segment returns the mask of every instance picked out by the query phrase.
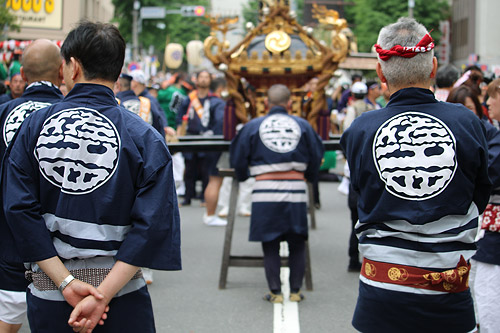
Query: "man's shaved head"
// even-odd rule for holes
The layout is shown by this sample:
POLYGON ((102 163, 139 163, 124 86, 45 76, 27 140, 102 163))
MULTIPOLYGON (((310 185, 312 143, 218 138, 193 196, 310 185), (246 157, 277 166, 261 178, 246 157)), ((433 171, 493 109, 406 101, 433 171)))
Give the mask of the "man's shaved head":
POLYGON ((131 80, 127 79, 128 78, 119 77, 117 81, 119 81, 120 85, 120 91, 126 91, 131 90, 131 80))
POLYGON ((23 71, 25 75, 25 79, 30 83, 38 81, 49 81, 53 83, 57 83, 59 76, 59 70, 62 63, 62 59, 60 54, 60 50, 58 46, 49 40, 45 39, 39 39, 34 41, 24 50, 22 60, 23 71))
POLYGON ((276 84, 272 86, 271 86, 268 91, 268 103, 271 105, 279 105, 284 106, 286 107, 288 102, 290 99, 291 93, 289 89, 284 85, 280 84, 276 84))

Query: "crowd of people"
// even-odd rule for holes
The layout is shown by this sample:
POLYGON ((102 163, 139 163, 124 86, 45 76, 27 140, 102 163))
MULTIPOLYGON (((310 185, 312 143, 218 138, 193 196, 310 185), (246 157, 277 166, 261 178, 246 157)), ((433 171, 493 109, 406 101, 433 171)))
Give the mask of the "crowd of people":
MULTIPOLYGON (((206 210, 199 220, 210 227, 227 225, 229 182, 219 175, 220 164, 232 167, 241 185, 237 211, 250 219, 249 241, 261 242, 269 291, 263 298, 272 303, 282 303, 279 248, 282 241, 289 243, 290 301, 301 302, 305 296, 300 292, 305 268, 305 243, 308 237, 306 181, 313 183, 315 208, 320 208, 319 180, 343 180, 342 188, 351 214, 351 234, 348 242, 349 272, 360 272, 359 296, 352 325, 361 332, 441 330, 472 333, 479 323, 482 332, 494 332, 499 323, 495 301, 500 295, 491 282, 500 278, 500 263, 495 254, 500 247, 500 79, 488 79, 477 65, 460 71, 452 65, 439 66, 433 54, 434 43, 426 28, 412 19, 403 18, 381 30, 375 47, 379 57, 374 78, 354 73, 348 85, 334 79, 326 90, 332 134, 341 134, 342 151, 325 152, 320 138, 303 118, 289 115, 291 92, 279 83, 267 89, 268 114, 241 126, 227 153, 205 151, 170 154, 167 145, 182 136, 214 137, 222 135, 227 94, 224 76, 204 70, 191 74, 180 72, 149 79, 142 70, 124 71, 125 42, 114 25, 84 22, 70 32, 61 48, 44 38, 33 42, 21 54, 17 53, 8 71, 7 91, 0 96, 0 140, 2 201, 0 219, 0 332, 17 332, 26 312, 33 332, 62 332, 70 325, 76 331, 154 331, 154 319, 147 284, 153 283, 152 269, 181 270, 179 209, 199 201, 206 210), (329 170, 345 155, 345 172, 339 176, 329 170), (473 276, 471 293, 467 285, 471 271, 473 276)), ((318 79, 313 77, 304 87, 304 105, 316 90, 318 79)))

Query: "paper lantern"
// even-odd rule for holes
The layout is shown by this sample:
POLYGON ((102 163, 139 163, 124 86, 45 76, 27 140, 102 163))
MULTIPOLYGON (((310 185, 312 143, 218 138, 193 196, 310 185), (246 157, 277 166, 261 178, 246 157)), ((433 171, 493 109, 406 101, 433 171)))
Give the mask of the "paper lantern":
POLYGON ((198 40, 189 41, 186 47, 187 59, 188 63, 194 66, 198 66, 202 64, 204 52, 203 51, 203 43, 198 40))
POLYGON ((175 69, 179 68, 182 64, 183 58, 183 47, 181 44, 175 43, 170 43, 166 46, 165 53, 165 62, 168 68, 175 69))

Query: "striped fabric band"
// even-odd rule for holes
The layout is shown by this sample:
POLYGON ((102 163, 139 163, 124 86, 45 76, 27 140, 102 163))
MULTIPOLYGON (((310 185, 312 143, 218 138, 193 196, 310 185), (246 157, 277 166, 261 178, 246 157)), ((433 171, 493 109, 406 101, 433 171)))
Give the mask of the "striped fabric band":
POLYGON ((249 166, 250 174, 254 176, 266 173, 276 172, 280 172, 294 170, 304 172, 307 167, 307 163, 297 162, 283 162, 285 163, 280 163, 260 165, 249 166))
POLYGON ((116 255, 119 246, 126 236, 131 226, 117 226, 106 224, 99 224, 81 221, 62 218, 51 214, 44 214, 43 216, 48 230, 52 233, 54 245, 60 257, 68 259, 75 258, 88 258, 96 256, 112 256, 116 255))
POLYGON ((306 194, 307 184, 303 181, 297 180, 264 180, 262 181, 256 181, 253 188, 252 198, 252 202, 283 202, 302 203, 306 203, 308 198, 306 194))
MULTIPOLYGON (((438 220, 421 225, 414 225, 404 220, 394 220, 383 223, 365 225, 358 222, 356 229, 360 241, 359 248, 362 255, 369 260, 394 263, 407 266, 440 271, 450 269, 455 267, 461 256, 467 261, 475 254, 476 250, 474 241, 478 228, 478 210, 473 202, 465 215, 446 216, 438 220)), ((367 280, 365 283, 386 289, 419 293, 427 293, 412 288, 408 290, 403 286, 367 280)))
MULTIPOLYGON (((490 196, 489 203, 491 204, 495 204, 500 205, 500 194, 493 194, 490 196)), ((497 190, 498 189, 495 189, 495 193, 497 190)))

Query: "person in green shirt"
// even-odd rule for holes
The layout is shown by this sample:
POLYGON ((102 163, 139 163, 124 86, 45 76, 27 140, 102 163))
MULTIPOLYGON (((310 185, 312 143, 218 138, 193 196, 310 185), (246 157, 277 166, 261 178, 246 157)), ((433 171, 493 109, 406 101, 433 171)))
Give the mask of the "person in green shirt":
POLYGON ((0 81, 4 82, 8 78, 8 74, 4 63, 2 61, 0 64, 0 81))
POLYGON ((158 100, 165 113, 169 127, 176 129, 177 127, 176 121, 177 115, 177 108, 187 96, 187 95, 192 88, 190 90, 190 86, 185 80, 185 73, 176 73, 175 79, 173 83, 165 89, 159 90, 158 95, 158 100))
POLYGON ((13 55, 13 59, 9 67, 9 77, 13 77, 15 74, 20 73, 21 64, 20 60, 22 53, 23 52, 19 50, 15 50, 13 55))

